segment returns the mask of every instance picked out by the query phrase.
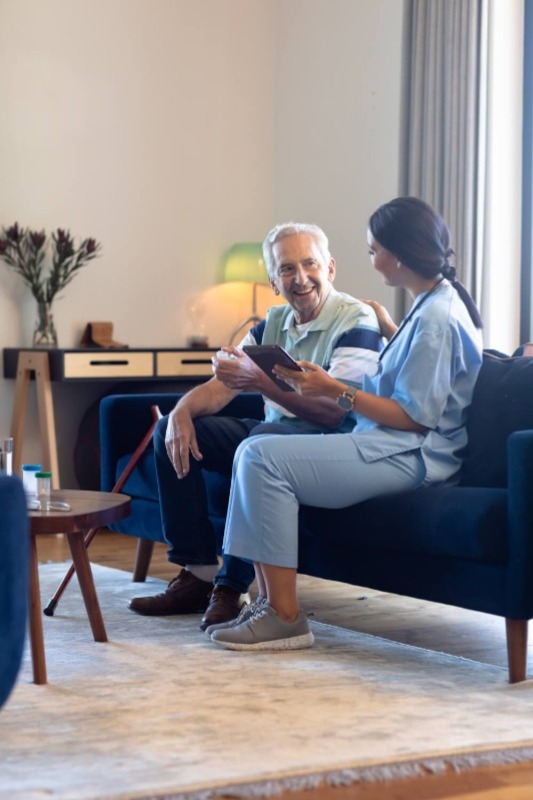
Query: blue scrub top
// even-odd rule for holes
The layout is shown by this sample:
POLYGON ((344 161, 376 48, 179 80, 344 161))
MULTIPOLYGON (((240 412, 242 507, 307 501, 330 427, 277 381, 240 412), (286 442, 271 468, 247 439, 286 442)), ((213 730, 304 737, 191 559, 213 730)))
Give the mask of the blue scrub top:
MULTIPOLYGON (((448 281, 444 281, 422 304, 388 348, 378 366, 377 374, 364 376, 363 390, 376 395, 394 399, 412 419, 428 429, 422 433, 396 430, 379 424, 359 415, 352 436, 363 458, 368 462, 419 449, 426 468, 425 484, 453 479, 460 468, 467 440, 466 419, 476 380, 482 361, 482 341, 480 331, 474 326, 467 309, 457 292, 448 281)), ((416 298, 415 305, 424 298, 425 293, 416 298)))

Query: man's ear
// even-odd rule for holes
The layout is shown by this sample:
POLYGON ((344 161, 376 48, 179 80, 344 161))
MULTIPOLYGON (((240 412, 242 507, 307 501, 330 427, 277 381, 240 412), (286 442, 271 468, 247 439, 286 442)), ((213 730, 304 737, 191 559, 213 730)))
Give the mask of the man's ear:
POLYGON ((269 282, 273 292, 276 296, 280 294, 280 292, 276 285, 274 280, 271 278, 269 278, 269 282))
POLYGON ((336 273, 336 265, 335 261, 332 257, 328 265, 328 280, 333 283, 336 273))

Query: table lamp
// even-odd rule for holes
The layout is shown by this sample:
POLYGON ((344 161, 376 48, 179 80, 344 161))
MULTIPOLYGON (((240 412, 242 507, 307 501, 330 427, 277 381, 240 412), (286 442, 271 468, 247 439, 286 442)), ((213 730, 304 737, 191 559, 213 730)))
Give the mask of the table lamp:
POLYGON ((258 243, 236 243, 223 255, 223 263, 222 282, 243 282, 252 283, 252 303, 251 314, 234 328, 229 339, 230 346, 241 330, 252 323, 260 322, 262 318, 257 314, 256 293, 258 285, 266 285, 268 281, 266 269, 262 254, 262 245, 258 243))

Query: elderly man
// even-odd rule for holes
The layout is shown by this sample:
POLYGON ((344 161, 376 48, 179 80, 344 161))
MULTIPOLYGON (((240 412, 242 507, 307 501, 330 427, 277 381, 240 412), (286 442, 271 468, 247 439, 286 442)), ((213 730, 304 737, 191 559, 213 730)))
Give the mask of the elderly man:
POLYGON ((381 346, 381 334, 374 310, 367 304, 334 289, 335 263, 329 252, 328 239, 320 227, 310 224, 288 223, 273 227, 263 242, 263 252, 271 287, 275 295, 281 295, 289 304, 270 308, 266 319, 251 329, 237 347, 226 348, 214 362, 215 377, 185 394, 170 414, 158 422, 154 443, 164 536, 170 544, 168 561, 184 567, 160 595, 133 598, 129 607, 138 614, 157 615, 204 613, 201 628, 235 619, 238 615, 254 574, 253 565, 226 555, 219 570, 215 535, 208 514, 203 469, 231 475, 233 457, 238 446, 247 436, 270 433, 328 433, 352 430, 355 420, 352 412, 340 409, 336 402, 325 398, 305 398, 294 392, 284 391, 243 352, 242 346, 252 344, 279 344, 297 360, 306 360, 319 364, 333 376, 347 384, 360 387, 368 362, 376 359, 381 346), (242 391, 262 393, 265 401, 265 421, 213 416, 242 391))

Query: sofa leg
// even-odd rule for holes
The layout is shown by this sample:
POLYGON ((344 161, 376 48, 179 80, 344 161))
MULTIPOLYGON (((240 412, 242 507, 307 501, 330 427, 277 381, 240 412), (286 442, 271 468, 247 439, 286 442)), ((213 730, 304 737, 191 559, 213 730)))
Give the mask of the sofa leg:
POLYGON ((506 625, 507 649, 508 657, 509 683, 515 683, 526 680, 527 660, 528 620, 520 620, 506 618, 506 625))
POLYGON ((144 582, 148 572, 154 546, 154 542, 150 540, 139 538, 137 544, 137 549, 135 562, 132 580, 135 582, 144 582))

